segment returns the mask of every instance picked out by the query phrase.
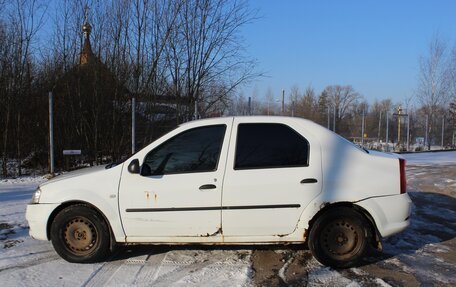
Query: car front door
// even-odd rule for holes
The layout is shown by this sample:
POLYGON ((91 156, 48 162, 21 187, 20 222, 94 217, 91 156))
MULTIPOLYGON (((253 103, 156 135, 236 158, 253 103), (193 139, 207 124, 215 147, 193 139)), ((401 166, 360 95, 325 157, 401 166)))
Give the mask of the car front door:
MULTIPOLYGON (((121 179, 119 193, 119 205, 123 226, 129 242, 141 241, 148 242, 147 237, 207 236, 217 234, 221 227, 221 196, 225 162, 232 119, 224 119, 218 124, 196 127, 192 127, 179 131, 148 151, 140 151, 137 156, 142 165, 140 175, 128 172, 128 162, 125 164, 121 179)), ((169 238, 164 241, 174 241, 169 238)))
POLYGON ((222 206, 223 230, 225 239, 232 236, 260 236, 287 235, 294 231, 304 208, 321 192, 321 167, 320 148, 316 141, 312 140, 310 134, 306 136, 297 122, 293 122, 289 125, 284 123, 266 122, 258 123, 253 120, 245 119, 234 119, 233 130, 230 146, 235 147, 228 158, 223 190, 222 206))

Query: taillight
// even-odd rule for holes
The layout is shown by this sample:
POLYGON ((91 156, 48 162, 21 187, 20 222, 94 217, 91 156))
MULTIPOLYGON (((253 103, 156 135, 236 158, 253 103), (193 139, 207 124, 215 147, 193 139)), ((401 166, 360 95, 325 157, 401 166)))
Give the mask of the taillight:
POLYGON ((403 159, 399 159, 400 173, 400 192, 401 194, 406 193, 406 174, 405 169, 406 161, 403 159))

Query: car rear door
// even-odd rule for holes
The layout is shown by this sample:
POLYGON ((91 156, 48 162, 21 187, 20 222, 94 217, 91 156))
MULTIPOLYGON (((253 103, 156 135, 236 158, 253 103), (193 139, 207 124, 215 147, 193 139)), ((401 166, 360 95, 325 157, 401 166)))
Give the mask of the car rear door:
POLYGON ((322 182, 320 150, 320 146, 310 134, 306 134, 297 121, 277 123, 275 118, 270 119, 266 118, 260 123, 255 119, 242 118, 234 120, 223 190, 222 205, 222 220, 224 237, 237 236, 265 236, 290 234, 295 230, 300 216, 304 208, 321 192, 322 182))

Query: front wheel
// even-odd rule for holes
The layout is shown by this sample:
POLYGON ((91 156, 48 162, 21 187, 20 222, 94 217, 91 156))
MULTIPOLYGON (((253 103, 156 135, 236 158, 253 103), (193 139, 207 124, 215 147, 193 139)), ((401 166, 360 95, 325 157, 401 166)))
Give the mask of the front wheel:
POLYGON ((109 253, 110 237, 109 229, 103 217, 97 212, 86 205, 74 205, 65 208, 59 212, 52 222, 51 229, 51 240, 55 250, 62 258, 69 262, 78 263, 87 263, 100 261, 107 257, 109 253))
POLYGON ((329 210, 317 218, 310 231, 309 238, 309 248, 316 259, 322 264, 336 268, 345 268, 355 266, 364 255, 368 247, 368 241, 370 228, 368 224, 362 215, 350 208, 346 207, 340 207, 329 210))

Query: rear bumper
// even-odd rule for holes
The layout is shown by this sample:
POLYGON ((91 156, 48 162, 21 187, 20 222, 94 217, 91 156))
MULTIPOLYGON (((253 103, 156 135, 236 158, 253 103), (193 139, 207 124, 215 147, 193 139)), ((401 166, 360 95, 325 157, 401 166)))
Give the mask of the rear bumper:
POLYGON ((47 226, 48 220, 51 214, 60 204, 28 204, 26 211, 26 218, 28 222, 30 228, 29 233, 32 238, 42 240, 49 240, 47 233, 47 226))
POLYGON ((374 220, 381 237, 386 237, 402 231, 410 225, 410 217, 412 205, 412 201, 406 192, 405 194, 371 198, 356 202, 357 205, 367 210, 374 220))

